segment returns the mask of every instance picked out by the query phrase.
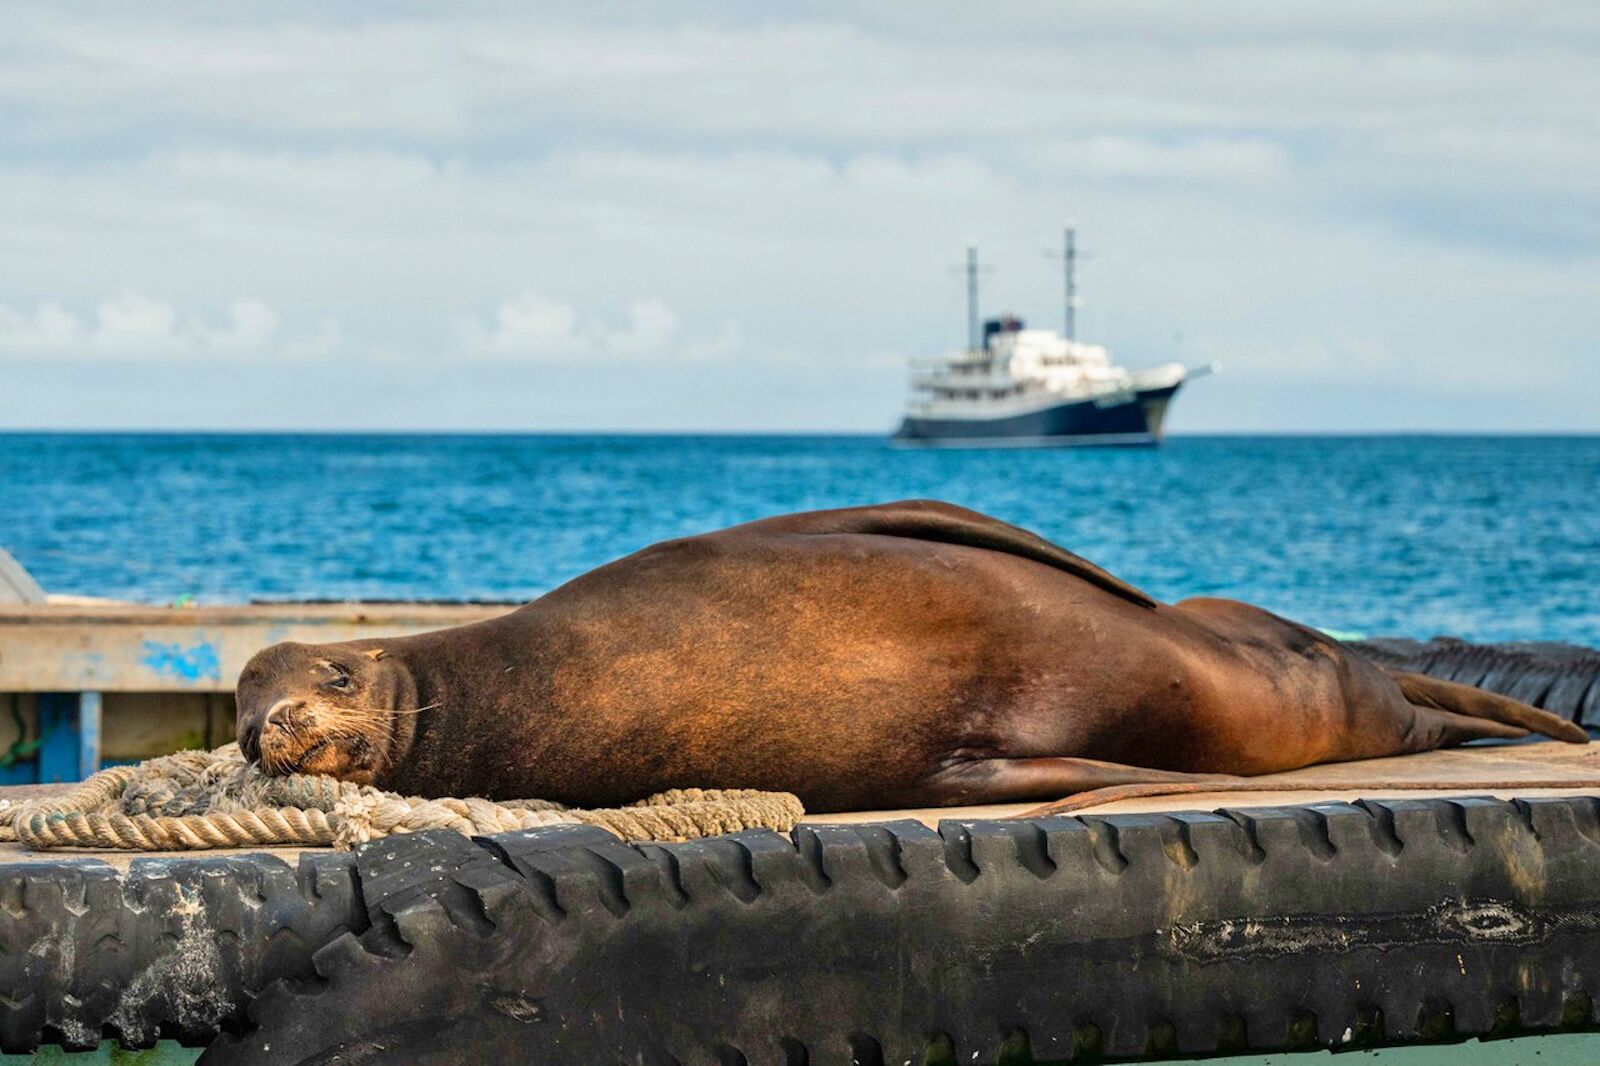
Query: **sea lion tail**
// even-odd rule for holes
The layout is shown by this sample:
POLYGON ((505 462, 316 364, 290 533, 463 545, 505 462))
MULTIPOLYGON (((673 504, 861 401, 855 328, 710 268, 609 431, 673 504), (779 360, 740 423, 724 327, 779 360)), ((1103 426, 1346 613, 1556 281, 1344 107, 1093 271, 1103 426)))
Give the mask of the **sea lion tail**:
POLYGON ((1506 697, 1466 685, 1409 672, 1390 670, 1406 699, 1418 706, 1517 727, 1563 741, 1580 744, 1589 743, 1588 734, 1582 727, 1557 715, 1506 697))

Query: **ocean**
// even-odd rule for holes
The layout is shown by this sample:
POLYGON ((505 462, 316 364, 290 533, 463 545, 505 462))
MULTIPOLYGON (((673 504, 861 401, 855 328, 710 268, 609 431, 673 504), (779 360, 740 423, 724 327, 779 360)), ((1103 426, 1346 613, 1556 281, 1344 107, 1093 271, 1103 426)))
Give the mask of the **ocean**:
POLYGON ((310 599, 527 600, 595 566, 656 541, 788 511, 920 497, 945 499, 1034 529, 1166 601, 1199 595, 1235 597, 1339 634, 1566 640, 1600 647, 1600 437, 1177 437, 1157 450, 901 451, 874 437, 371 435, 0 434, 0 542, 51 592, 157 602, 310 599))

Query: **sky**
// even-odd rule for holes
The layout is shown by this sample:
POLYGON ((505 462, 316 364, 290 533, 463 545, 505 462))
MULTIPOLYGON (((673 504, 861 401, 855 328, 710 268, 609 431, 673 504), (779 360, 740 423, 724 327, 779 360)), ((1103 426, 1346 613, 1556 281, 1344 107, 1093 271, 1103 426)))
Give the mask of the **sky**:
POLYGON ((1168 420, 1171 431, 1600 431, 1600 9, 1589 3, 1103 4, 273 4, 7 5, 0 73, 0 428, 888 431, 905 397, 905 362, 965 341, 963 247, 976 240, 985 264, 981 308, 1059 327, 1061 226, 1074 221, 1082 250, 1080 332, 1127 366, 1220 361, 1223 373, 1188 386, 1168 420))

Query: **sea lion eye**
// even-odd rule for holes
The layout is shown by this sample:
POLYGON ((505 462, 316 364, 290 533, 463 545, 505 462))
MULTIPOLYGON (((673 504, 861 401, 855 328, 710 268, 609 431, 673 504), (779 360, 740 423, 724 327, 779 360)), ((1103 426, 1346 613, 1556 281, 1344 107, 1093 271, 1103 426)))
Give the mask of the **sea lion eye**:
POLYGON ((324 686, 336 690, 349 690, 352 686, 351 676, 339 666, 329 663, 329 669, 333 671, 334 676, 324 682, 324 686))

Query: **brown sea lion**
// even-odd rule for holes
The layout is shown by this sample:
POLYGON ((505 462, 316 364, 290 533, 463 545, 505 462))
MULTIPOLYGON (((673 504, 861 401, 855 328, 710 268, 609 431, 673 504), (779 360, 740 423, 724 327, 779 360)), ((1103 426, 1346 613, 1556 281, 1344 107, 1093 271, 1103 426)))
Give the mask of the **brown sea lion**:
POLYGON ((585 806, 615 805, 678 785, 795 791, 811 811, 928 806, 1053 798, 1111 784, 1195 780, 1191 775, 1253 775, 1325 762, 1420 751, 1483 737, 1522 737, 1531 731, 1580 743, 1588 739, 1577 725, 1507 698, 1413 674, 1387 672, 1319 632, 1242 603, 1209 598, 1162 605, 1093 564, 1026 531, 965 509, 932 501, 782 516, 658 545, 605 565, 500 618, 405 638, 270 647, 252 658, 237 683, 238 728, 244 752, 270 772, 315 771, 423 796, 543 797, 585 806))

